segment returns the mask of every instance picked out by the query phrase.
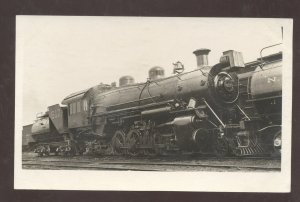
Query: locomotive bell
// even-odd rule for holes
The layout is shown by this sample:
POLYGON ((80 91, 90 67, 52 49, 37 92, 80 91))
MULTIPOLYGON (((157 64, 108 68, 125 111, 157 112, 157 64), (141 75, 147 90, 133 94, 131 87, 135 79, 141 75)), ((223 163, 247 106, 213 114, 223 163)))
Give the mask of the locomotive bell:
POLYGON ((208 55, 210 51, 210 49, 197 49, 199 50, 195 50, 193 53, 196 55, 197 61, 197 68, 200 69, 204 67, 208 66, 208 55))
POLYGON ((163 78, 164 78, 165 74, 164 69, 162 67, 156 66, 154 67, 152 67, 149 71, 149 79, 152 80, 163 78))

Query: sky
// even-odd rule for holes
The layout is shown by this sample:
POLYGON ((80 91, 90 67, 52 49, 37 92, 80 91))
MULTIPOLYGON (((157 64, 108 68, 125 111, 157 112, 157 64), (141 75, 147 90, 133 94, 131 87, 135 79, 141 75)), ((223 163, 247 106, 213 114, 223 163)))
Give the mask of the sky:
MULTIPOLYGON (((197 67, 195 55, 191 52, 200 48, 207 48, 211 50, 209 56, 209 64, 214 65, 218 62, 223 52, 227 50, 234 50, 242 52, 245 62, 252 61, 259 57, 259 53, 262 48, 282 41, 281 20, 277 19, 205 18, 173 18, 151 17, 102 17, 58 16, 17 16, 16 31, 16 74, 22 76, 15 80, 22 88, 22 95, 18 96, 22 98, 22 118, 23 126, 32 123, 35 119, 37 113, 46 111, 48 106, 59 103, 70 94, 96 85, 101 82, 109 84, 115 81, 118 83, 119 78, 124 75, 130 75, 134 77, 136 82, 145 82, 148 76, 148 70, 154 66, 164 67, 166 76, 172 75, 173 63, 179 61, 183 63, 187 72, 197 67)), ((281 51, 280 47, 264 51, 265 55, 281 51)))

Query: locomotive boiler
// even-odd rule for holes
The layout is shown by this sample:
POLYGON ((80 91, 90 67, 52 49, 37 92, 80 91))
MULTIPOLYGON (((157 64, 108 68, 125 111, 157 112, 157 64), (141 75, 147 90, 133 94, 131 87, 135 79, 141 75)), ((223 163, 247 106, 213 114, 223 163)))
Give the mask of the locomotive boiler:
POLYGON ((229 144, 227 140, 228 134, 236 133, 239 128, 239 121, 242 115, 237 110, 235 104, 239 95, 239 82, 237 72, 240 69, 245 67, 241 53, 234 51, 226 51, 221 59, 219 64, 212 66, 208 66, 208 54, 211 50, 205 49, 194 50, 197 60, 197 69, 189 72, 182 73, 169 77, 164 77, 164 72, 162 68, 154 67, 149 72, 149 79, 144 83, 132 84, 124 85, 118 88, 96 95, 94 100, 91 120, 93 127, 93 132, 103 138, 112 139, 112 148, 115 153, 128 153, 132 155, 140 153, 153 153, 163 151, 172 151, 176 150, 185 151, 207 153, 212 152, 218 155, 225 155, 229 153, 229 144))
POLYGON ((197 61, 197 68, 188 72, 184 72, 184 66, 179 62, 174 64, 174 75, 166 77, 163 67, 156 66, 150 69, 147 81, 142 83, 135 83, 133 77, 125 76, 120 78, 118 88, 114 82, 110 85, 101 84, 79 92, 73 93, 65 98, 61 103, 65 106, 54 105, 48 108, 48 112, 44 115, 39 117, 32 127, 32 132, 36 142, 36 152, 43 155, 51 152, 67 154, 98 153, 97 154, 149 155, 187 152, 201 154, 213 154, 219 156, 233 155, 240 156, 251 155, 280 154, 281 142, 281 72, 282 53, 276 54, 264 57, 259 60, 245 64, 241 53, 233 50, 225 51, 221 57, 220 62, 212 66, 208 64, 209 49, 200 49, 193 52, 197 61))

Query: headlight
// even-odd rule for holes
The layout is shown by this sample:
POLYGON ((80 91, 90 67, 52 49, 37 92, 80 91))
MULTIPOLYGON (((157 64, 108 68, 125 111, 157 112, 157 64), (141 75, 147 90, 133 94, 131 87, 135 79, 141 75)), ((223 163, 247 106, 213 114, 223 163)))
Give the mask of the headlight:
POLYGON ((282 143, 281 137, 276 137, 274 140, 274 147, 281 147, 282 143))

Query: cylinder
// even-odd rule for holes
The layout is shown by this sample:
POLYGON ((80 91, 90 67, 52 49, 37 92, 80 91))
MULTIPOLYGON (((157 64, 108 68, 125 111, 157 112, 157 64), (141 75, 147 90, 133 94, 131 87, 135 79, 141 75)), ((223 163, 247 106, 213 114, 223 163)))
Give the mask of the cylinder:
POLYGON ((195 116, 184 116, 180 117, 176 117, 173 122, 173 124, 176 126, 180 126, 178 127, 182 126, 191 125, 193 124, 195 120, 195 116))
POLYGON ((210 51, 209 49, 199 49, 197 50, 196 50, 193 52, 195 55, 197 59, 197 67, 198 69, 202 68, 206 66, 208 66, 208 55, 210 51))
POLYGON ((194 132, 195 126, 194 128, 195 117, 193 116, 184 116, 180 117, 176 117, 173 122, 173 128, 176 136, 177 144, 182 150, 191 151, 195 149, 193 145, 194 145, 192 138, 191 139, 193 130, 194 132))
POLYGON ((196 143, 199 148, 202 148, 208 144, 209 133, 208 132, 206 129, 199 128, 199 129, 194 130, 192 136, 192 140, 196 143))

